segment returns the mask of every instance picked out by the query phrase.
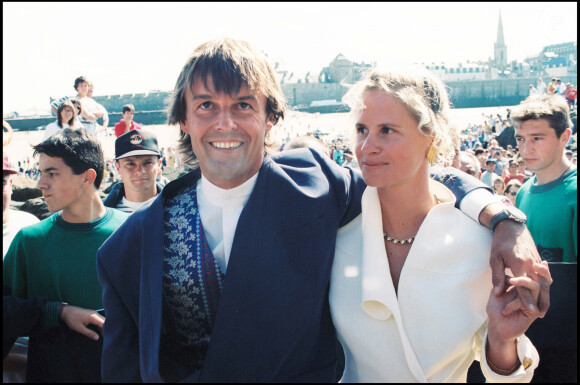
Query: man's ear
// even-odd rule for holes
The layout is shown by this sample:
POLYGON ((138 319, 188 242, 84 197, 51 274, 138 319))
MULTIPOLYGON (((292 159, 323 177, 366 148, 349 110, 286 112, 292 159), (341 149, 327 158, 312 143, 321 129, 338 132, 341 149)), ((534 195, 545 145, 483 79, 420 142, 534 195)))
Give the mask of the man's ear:
POLYGON ((91 168, 84 172, 84 178, 83 182, 91 185, 94 184, 97 174, 95 170, 91 168))
POLYGON ((274 124, 275 117, 273 113, 270 113, 267 118, 266 123, 265 133, 269 132, 272 128, 273 128, 274 124))
POLYGON ((562 134, 560 138, 560 139, 565 147, 568 143, 571 135, 571 129, 567 128, 562 134))

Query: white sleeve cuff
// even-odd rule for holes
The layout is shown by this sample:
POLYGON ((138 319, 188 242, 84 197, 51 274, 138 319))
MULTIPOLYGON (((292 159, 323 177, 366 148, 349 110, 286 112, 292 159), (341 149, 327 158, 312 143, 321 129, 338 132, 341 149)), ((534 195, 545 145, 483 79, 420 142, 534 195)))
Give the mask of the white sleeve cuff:
POLYGON ((484 207, 491 203, 502 202, 502 198, 498 196, 489 192, 489 190, 482 188, 477 188, 466 195, 461 201, 460 206, 460 210, 471 218, 479 224, 479 216, 484 207))
POLYGON ((487 362, 486 351, 485 347, 487 342, 488 335, 487 329, 482 344, 481 362, 480 363, 482 372, 486 378, 486 382, 505 383, 515 383, 513 382, 523 383, 530 382, 533 376, 534 371, 537 367, 539 363, 539 356, 536 349, 527 336, 521 335, 517 340, 517 353, 521 365, 515 372, 510 375, 506 376, 495 373, 489 366, 487 362))

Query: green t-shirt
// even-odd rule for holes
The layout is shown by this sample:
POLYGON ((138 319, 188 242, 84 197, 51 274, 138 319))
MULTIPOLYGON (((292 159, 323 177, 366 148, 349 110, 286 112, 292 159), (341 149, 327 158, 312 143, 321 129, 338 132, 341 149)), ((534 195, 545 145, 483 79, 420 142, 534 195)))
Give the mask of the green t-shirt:
POLYGON ((59 212, 34 225, 23 228, 16 235, 3 261, 3 284, 11 288, 14 295, 24 299, 44 296, 48 298, 49 303, 43 316, 43 325, 47 327, 59 325, 56 317, 56 304, 62 302, 88 309, 102 309, 102 289, 98 281, 96 265, 96 254, 98 249, 111 234, 124 222, 128 215, 115 209, 107 208, 106 215, 92 222, 78 224, 64 221, 59 212))
POLYGON ((577 170, 575 169, 551 182, 543 185, 533 185, 537 180, 535 176, 526 181, 519 191, 516 200, 516 207, 523 211, 527 217, 527 226, 535 242, 542 259, 551 262, 577 262, 577 170))

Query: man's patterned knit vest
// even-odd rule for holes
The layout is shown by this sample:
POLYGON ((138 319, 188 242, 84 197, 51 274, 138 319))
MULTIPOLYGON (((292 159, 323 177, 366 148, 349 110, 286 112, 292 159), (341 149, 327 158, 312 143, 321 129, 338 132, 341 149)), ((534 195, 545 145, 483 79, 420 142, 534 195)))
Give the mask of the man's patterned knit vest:
POLYGON ((165 233, 164 240, 163 285, 163 320, 161 344, 161 355, 166 355, 165 358, 177 361, 190 370, 200 369, 203 365, 206 353, 211 340, 212 328, 216 315, 225 276, 216 262, 205 236, 198 209, 196 188, 195 184, 168 201, 164 210, 165 233))

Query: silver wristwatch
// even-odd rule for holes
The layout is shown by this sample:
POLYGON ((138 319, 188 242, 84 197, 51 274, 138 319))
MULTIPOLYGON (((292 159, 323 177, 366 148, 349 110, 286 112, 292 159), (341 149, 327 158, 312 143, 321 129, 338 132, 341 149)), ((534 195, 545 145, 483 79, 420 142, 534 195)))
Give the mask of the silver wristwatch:
POLYGON ((510 207, 504 209, 498 213, 493 216, 490 222, 490 228, 493 233, 498 224, 505 219, 509 219, 519 223, 525 224, 527 220, 526 215, 520 210, 514 207, 510 207))

